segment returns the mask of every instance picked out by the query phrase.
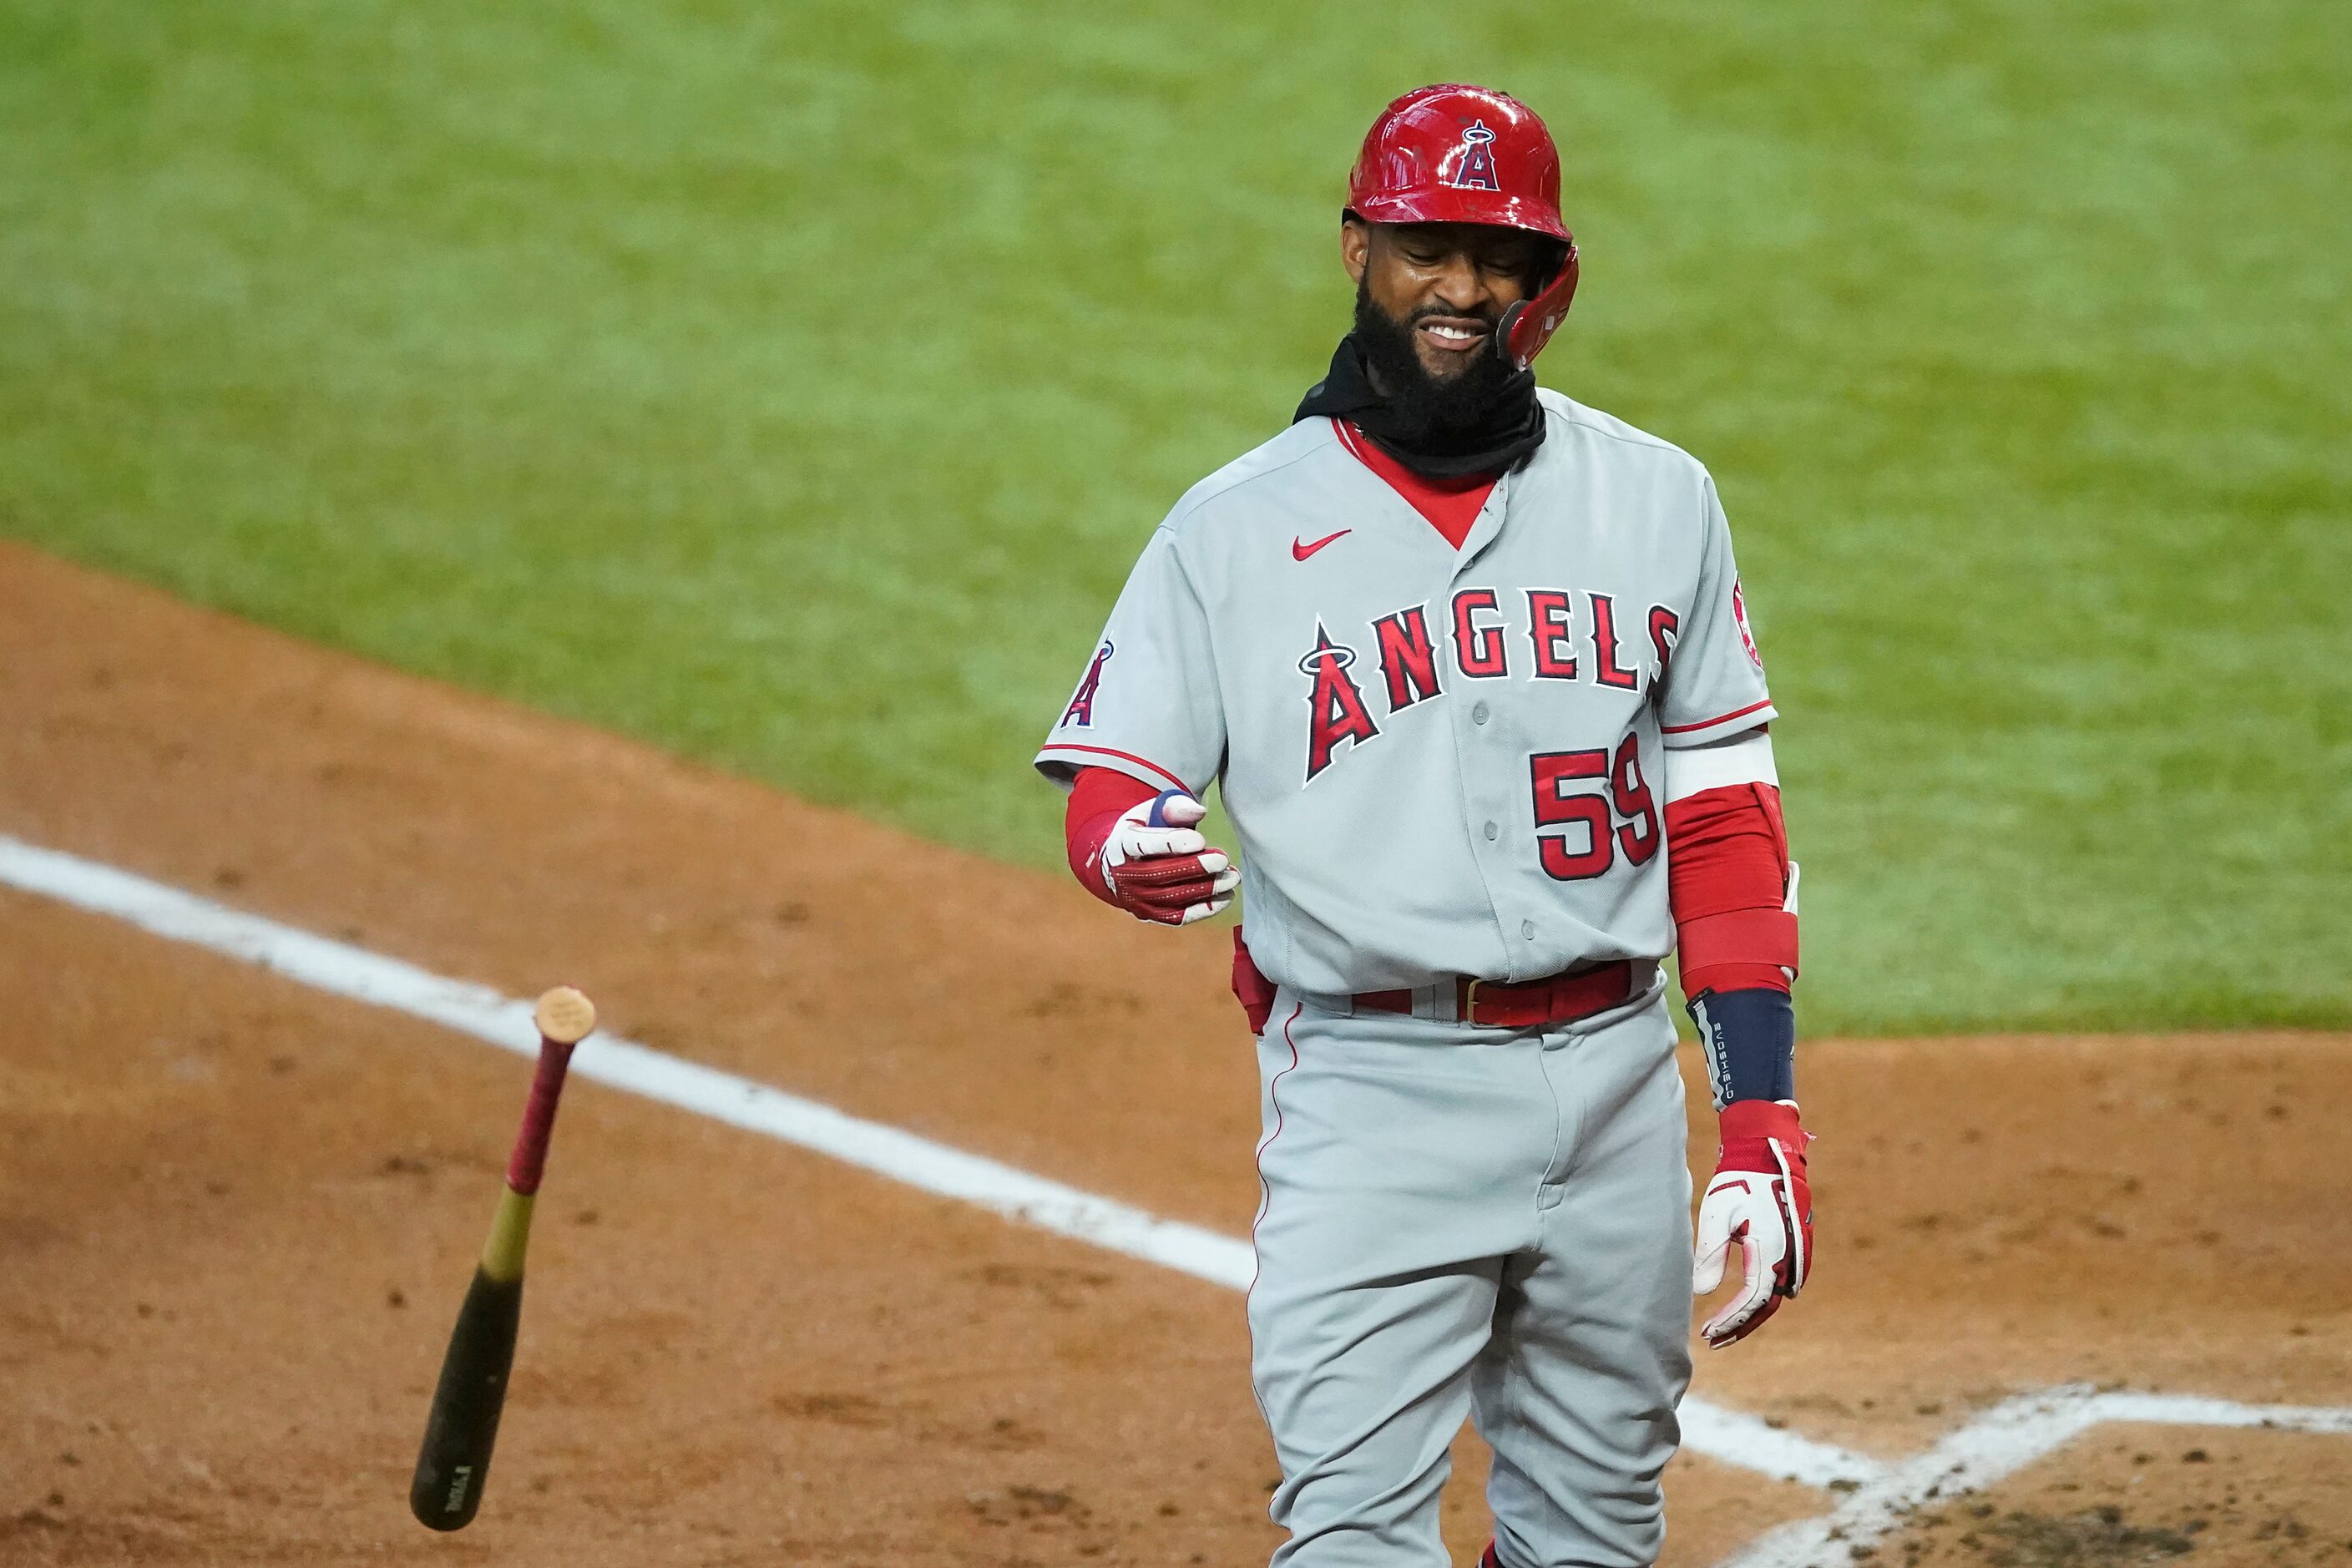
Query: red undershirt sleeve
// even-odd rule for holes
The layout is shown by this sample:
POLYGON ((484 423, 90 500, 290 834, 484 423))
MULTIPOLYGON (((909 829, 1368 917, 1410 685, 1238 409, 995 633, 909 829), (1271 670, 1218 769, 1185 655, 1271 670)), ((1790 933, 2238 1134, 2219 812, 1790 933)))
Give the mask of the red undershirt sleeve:
POLYGON ((1099 871, 1099 856, 1117 819, 1133 806, 1155 796, 1159 791, 1136 777, 1110 767, 1083 766, 1076 771, 1066 810, 1066 837, 1068 862, 1075 877, 1093 894, 1110 902, 1099 871))
POLYGON ((1798 967, 1797 914, 1785 908, 1790 866, 1777 787, 1751 782, 1700 791, 1666 806, 1665 828, 1669 847, 1669 900, 1676 925, 1683 989, 1686 996, 1748 989, 1790 990, 1790 976, 1798 967))

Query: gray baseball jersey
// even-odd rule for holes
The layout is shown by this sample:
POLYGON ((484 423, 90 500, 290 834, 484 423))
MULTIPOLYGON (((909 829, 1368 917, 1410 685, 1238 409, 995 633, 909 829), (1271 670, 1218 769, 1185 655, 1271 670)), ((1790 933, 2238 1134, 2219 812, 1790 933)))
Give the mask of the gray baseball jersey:
POLYGON ((1219 780, 1243 856, 1247 946, 1265 975, 1301 993, 1333 994, 1423 986, 1454 974, 1516 983, 1616 958, 1662 958, 1674 944, 1665 879, 1663 748, 1703 745, 1749 731, 1775 716, 1740 595, 1728 530, 1709 474, 1679 448, 1546 390, 1547 437, 1528 466, 1498 481, 1459 551, 1346 445, 1329 419, 1306 419, 1192 488, 1142 551, 1080 684, 1036 759, 1040 770, 1065 783, 1083 765, 1107 766, 1197 795, 1219 780))

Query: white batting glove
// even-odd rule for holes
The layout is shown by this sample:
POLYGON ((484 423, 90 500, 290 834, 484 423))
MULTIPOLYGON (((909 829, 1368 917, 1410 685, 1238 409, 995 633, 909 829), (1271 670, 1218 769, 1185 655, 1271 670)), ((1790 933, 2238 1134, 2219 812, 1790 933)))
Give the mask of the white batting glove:
POLYGON ((1812 1261, 1811 1198, 1804 1153, 1811 1136, 1802 1131, 1793 1101, 1737 1100, 1721 1111, 1718 1169, 1706 1189, 1697 1216, 1693 1279, 1694 1296, 1705 1297, 1721 1286, 1730 1249, 1736 1244, 1742 1253, 1742 1277, 1737 1297, 1701 1328, 1711 1347, 1723 1349, 1753 1332, 1803 1286, 1812 1261))
POLYGON ((1204 805, 1182 791, 1169 791, 1150 801, 1139 803, 1118 817, 1102 848, 1098 866, 1109 900, 1145 921, 1180 926, 1208 918, 1227 908, 1241 874, 1223 852, 1211 847, 1194 826, 1207 815, 1204 805))

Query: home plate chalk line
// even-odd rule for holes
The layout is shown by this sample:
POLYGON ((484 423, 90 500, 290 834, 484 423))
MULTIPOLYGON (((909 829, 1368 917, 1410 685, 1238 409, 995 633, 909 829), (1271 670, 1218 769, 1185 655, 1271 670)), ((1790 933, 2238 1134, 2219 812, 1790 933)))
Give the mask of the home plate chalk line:
MULTIPOLYGON (((1923 1453, 1891 1463, 1809 1437, 1695 1396, 1681 1405, 1684 1447, 1719 1461, 1843 1494, 1832 1512, 1770 1531, 1731 1559, 1731 1568, 1809 1568, 1895 1531, 1921 1502, 1991 1485, 2105 1421, 2252 1427, 2352 1435, 2352 1408, 2244 1405, 2217 1399, 2068 1387, 2021 1396, 1990 1408, 1923 1453)), ((1255 1265, 1250 1243, 1143 1210, 625 1039, 600 1033, 595 1048, 574 1057, 572 1074, 810 1150, 923 1191, 971 1203, 1011 1219, 1241 1291, 1249 1287, 1255 1265)), ((0 836, 0 884, 123 921, 150 933, 242 960, 316 989, 404 1013, 529 1058, 540 1048, 530 1002, 273 921, 104 864, 0 836)))

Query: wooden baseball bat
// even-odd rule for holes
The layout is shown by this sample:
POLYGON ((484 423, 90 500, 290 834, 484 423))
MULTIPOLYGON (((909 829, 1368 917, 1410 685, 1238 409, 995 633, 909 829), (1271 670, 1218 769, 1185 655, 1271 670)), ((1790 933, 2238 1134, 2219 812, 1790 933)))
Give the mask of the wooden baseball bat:
POLYGON ((410 1509, 419 1522, 437 1531, 457 1531, 472 1521, 478 1510, 502 1409, 520 1321, 525 1256, 534 1200, 542 1174, 556 1110, 573 1047, 595 1026, 594 1006, 579 991, 561 986, 541 995, 533 1010, 541 1042, 535 1077, 493 1224, 453 1329, 431 1405, 410 1492, 410 1509))

